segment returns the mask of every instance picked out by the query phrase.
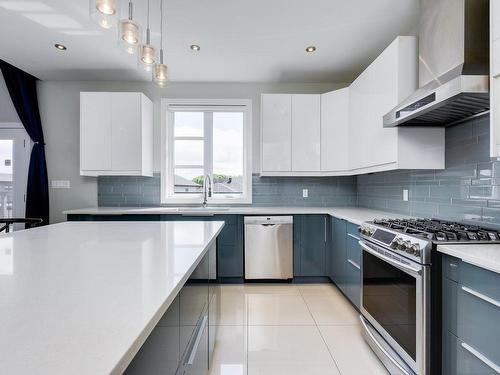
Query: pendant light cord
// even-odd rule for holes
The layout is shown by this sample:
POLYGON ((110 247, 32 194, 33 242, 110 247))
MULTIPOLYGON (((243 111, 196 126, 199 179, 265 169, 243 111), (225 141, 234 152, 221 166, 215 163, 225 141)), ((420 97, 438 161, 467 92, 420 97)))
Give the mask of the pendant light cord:
POLYGON ((150 0, 148 0, 147 3, 147 29, 151 28, 150 27, 150 0))
POLYGON ((160 0, 160 25, 161 29, 160 38, 161 38, 160 45, 160 64, 163 64, 163 0, 160 0))
POLYGON ((129 0, 129 20, 132 20, 133 18, 133 7, 132 0, 129 0))

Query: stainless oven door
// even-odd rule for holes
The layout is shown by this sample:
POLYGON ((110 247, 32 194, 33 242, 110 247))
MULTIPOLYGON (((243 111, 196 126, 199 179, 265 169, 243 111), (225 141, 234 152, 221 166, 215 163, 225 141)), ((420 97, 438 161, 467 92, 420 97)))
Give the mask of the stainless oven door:
MULTIPOLYGON (((359 242, 362 252, 362 264, 361 281, 362 285, 361 308, 362 318, 366 319, 378 334, 372 335, 371 339, 381 348, 388 343, 390 349, 383 354, 395 357, 394 352, 401 358, 390 358, 394 363, 403 361, 408 366, 395 366, 400 368, 396 373, 408 374, 415 373, 421 375, 428 374, 429 364, 428 352, 430 308, 429 303, 430 299, 429 286, 430 268, 398 255, 394 252, 372 243, 363 240, 359 242), (404 371, 408 367, 413 371, 404 371)), ((365 330, 370 326, 364 324, 365 330)))

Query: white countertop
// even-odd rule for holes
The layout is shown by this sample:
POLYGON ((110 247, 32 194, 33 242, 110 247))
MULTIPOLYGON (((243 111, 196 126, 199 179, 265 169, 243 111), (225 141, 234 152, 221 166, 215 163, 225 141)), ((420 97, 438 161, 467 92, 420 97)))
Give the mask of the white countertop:
POLYGON ((325 214, 337 217, 349 221, 358 225, 365 221, 370 221, 376 218, 397 218, 405 215, 359 207, 332 207, 328 208, 322 207, 271 207, 244 206, 240 207, 226 207, 222 208, 214 207, 200 208, 186 207, 99 207, 68 210, 62 212, 66 214, 110 215, 126 215, 163 214, 202 215, 227 214, 256 215, 280 215, 303 214, 325 214))
POLYGON ((443 253, 459 258, 464 262, 495 272, 500 273, 500 244, 456 244, 454 245, 438 245, 437 250, 443 253))
POLYGON ((6 234, 0 237, 0 374, 21 375, 39 374, 64 375, 121 373, 131 360, 222 229, 223 222, 129 222, 68 222, 6 234))

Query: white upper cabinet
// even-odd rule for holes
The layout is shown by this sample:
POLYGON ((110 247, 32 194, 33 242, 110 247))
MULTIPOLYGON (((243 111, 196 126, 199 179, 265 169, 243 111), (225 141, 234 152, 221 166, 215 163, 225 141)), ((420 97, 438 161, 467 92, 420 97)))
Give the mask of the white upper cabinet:
POLYGON ((349 88, 344 88, 321 95, 321 171, 326 172, 345 171, 349 169, 349 88))
POLYGON ((321 140, 320 117, 320 95, 303 95, 293 94, 292 99, 292 171, 301 172, 320 171, 320 144, 321 140))
POLYGON ((490 1, 490 25, 491 31, 490 36, 491 48, 490 52, 491 60, 491 73, 492 77, 496 78, 500 76, 500 3, 496 0, 494 1, 490 1))
POLYGON ((383 128, 383 116, 417 89, 418 85, 418 45, 416 37, 406 36, 400 36, 395 39, 350 86, 349 95, 349 159, 350 169, 356 174, 373 172, 385 170, 414 168, 425 169, 439 169, 444 168, 444 128, 437 129, 428 127, 414 128, 403 127, 389 128, 383 128))
POLYGON ((490 156, 494 158, 500 157, 500 5, 497 0, 493 1, 490 1, 490 138, 491 142, 490 147, 490 156))
POLYGON ((80 174, 89 176, 112 175, 123 175, 152 176, 153 154, 153 104, 143 93, 135 93, 85 92, 81 92, 80 97, 80 174))
POLYGON ((292 138, 292 131, 291 127, 292 119, 292 111, 291 107, 292 103, 291 95, 287 94, 263 94, 261 100, 261 161, 263 172, 290 172, 292 167, 292 157, 291 152, 292 138))
POLYGON ((443 169, 445 160, 444 128, 424 127, 405 127, 383 128, 383 116, 415 91, 418 85, 418 45, 416 37, 404 36, 395 39, 360 75, 349 87, 320 95, 266 94, 262 96, 262 174, 282 176, 319 176, 352 175, 397 169, 443 169))

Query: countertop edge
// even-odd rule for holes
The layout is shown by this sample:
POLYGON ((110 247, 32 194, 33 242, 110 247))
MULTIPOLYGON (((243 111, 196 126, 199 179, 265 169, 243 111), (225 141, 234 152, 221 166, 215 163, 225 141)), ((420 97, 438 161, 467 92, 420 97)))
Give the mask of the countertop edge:
POLYGON ((185 274, 179 281, 176 287, 167 297, 149 323, 142 331, 131 346, 114 367, 110 374, 115 375, 122 374, 131 362, 158 323, 165 313, 184 285, 208 251, 215 242, 225 225, 226 224, 221 220, 219 228, 207 245, 196 260, 185 274))
POLYGON ((327 215, 348 221, 357 225, 375 218, 382 217, 388 217, 392 218, 409 216, 392 212, 362 207, 343 206, 331 207, 291 207, 269 206, 258 207, 254 206, 249 207, 235 207, 228 210, 218 210, 216 206, 212 209, 204 209, 207 211, 193 211, 191 208, 186 211, 181 208, 157 207, 100 207, 66 210, 62 213, 66 215, 100 215, 109 216, 132 215, 172 215, 195 216, 236 215, 269 215, 310 214, 318 214, 327 215))
MULTIPOLYGON (((490 260, 480 256, 476 256, 466 252, 463 248, 469 245, 437 245, 437 251, 460 259, 464 262, 496 273, 500 273, 500 259, 498 262, 490 260)), ((499 246, 499 253, 500 255, 500 245, 496 245, 499 246)))

